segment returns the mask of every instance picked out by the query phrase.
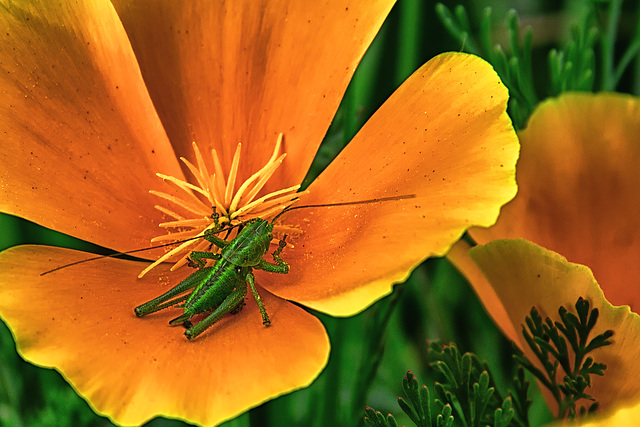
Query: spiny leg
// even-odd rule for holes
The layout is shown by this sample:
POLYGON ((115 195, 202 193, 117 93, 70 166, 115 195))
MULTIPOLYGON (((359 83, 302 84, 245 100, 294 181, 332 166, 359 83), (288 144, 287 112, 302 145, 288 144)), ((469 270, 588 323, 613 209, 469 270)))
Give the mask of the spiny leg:
POLYGON ((203 259, 209 259, 218 260, 221 258, 221 254, 211 252, 201 251, 192 251, 189 256, 189 262, 188 264, 190 267, 201 268, 205 267, 206 263, 203 259))
POLYGON ((248 282, 261 314, 263 323, 266 326, 270 326, 271 322, 264 306, 262 300, 257 291, 255 284, 255 279, 253 274, 250 271, 246 276, 246 281, 248 282))
POLYGON ((138 306, 134 309, 136 316, 141 317, 167 307, 166 302, 195 287, 203 280, 205 280, 209 273, 210 268, 203 268, 194 272, 177 285, 160 296, 138 306))
POLYGON ((290 268, 288 263, 285 262, 280 256, 280 254, 286 245, 286 240, 287 235, 285 234, 281 240, 280 240, 278 248, 274 251, 272 255, 274 260, 274 263, 262 260, 260 262, 255 268, 274 273, 284 274, 288 273, 290 268))
MULTIPOLYGON (((190 340, 196 337, 223 318, 225 316, 232 312, 241 304, 242 304, 247 293, 246 286, 241 286, 229 294, 225 300, 211 314, 197 324, 190 327, 184 333, 186 337, 190 340)), ((184 315, 174 320, 178 321, 178 319, 182 319, 184 315)))

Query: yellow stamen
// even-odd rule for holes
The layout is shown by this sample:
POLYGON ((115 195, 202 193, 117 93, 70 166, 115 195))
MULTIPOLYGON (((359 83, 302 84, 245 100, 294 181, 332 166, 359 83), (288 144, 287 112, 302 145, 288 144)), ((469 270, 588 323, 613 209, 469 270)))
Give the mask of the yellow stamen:
POLYGON ((170 216, 176 219, 177 220, 182 220, 185 218, 180 215, 170 210, 158 205, 155 205, 154 208, 160 211, 165 214, 170 216))
MULTIPOLYGON (((291 187, 273 192, 266 195, 252 202, 247 204, 241 208, 236 210, 231 216, 232 219, 242 215, 246 212, 254 209, 259 207, 264 209, 272 206, 276 204, 282 206, 282 205, 292 201, 291 199, 291 195, 289 194, 270 201, 266 202, 267 199, 277 196, 281 194, 294 192, 299 189, 300 185, 296 185, 291 187)), ((253 214, 258 217, 262 217, 256 213, 253 214)))
POLYGON ((264 167, 254 174, 242 184, 231 203, 231 210, 236 211, 242 197, 250 184, 256 180, 259 180, 252 190, 248 192, 248 195, 246 196, 245 203, 249 203, 262 188, 266 182, 281 163, 286 155, 286 153, 282 154, 277 160, 276 157, 280 149, 282 138, 282 134, 279 134, 274 151, 271 157, 264 167))
MULTIPOLYGON (((195 183, 159 173, 156 175, 176 190, 178 195, 152 190, 151 193, 178 207, 178 209, 155 206, 159 211, 172 219, 158 225, 168 233, 154 238, 151 242, 176 242, 187 239, 192 239, 182 243, 167 252, 141 272, 139 277, 165 261, 174 260, 173 270, 188 263, 190 253, 195 250, 210 250, 211 244, 203 237, 206 230, 216 227, 213 217, 213 206, 218 214, 218 224, 236 225, 257 217, 265 219, 274 216, 297 200, 302 193, 297 193, 299 185, 289 187, 256 198, 267 182, 284 160, 286 153, 280 153, 283 136, 279 133, 272 155, 263 167, 247 179, 235 191, 241 157, 241 144, 237 145, 227 178, 216 150, 211 150, 211 163, 214 173, 210 174, 205 160, 197 144, 193 142, 195 164, 184 158, 181 159, 195 179, 195 183)), ((279 235, 296 233, 296 229, 278 224, 275 229, 279 235)), ((233 234, 223 238, 234 238, 233 234)))
MULTIPOLYGON (((182 180, 178 179, 174 177, 158 173, 156 173, 156 177, 157 176, 167 181, 169 181, 180 187, 182 189, 188 188, 201 194, 209 199, 211 194, 201 188, 182 180)), ((193 195, 196 199, 198 198, 194 195, 193 195)))
POLYGON ((193 145, 199 172, 200 172, 200 178, 198 180, 202 188, 207 190, 207 193, 210 193, 210 188, 208 184, 209 178, 209 174, 205 163, 201 153, 196 143, 194 142, 191 144, 193 145))
POLYGON ((225 191, 224 204, 229 205, 232 197, 238 170, 240 160, 241 144, 239 143, 236 149, 232 163, 225 191))
MULTIPOLYGON (((182 191, 188 196, 188 200, 185 200, 185 202, 190 203, 194 207, 199 207, 199 210, 206 213, 211 210, 211 203, 206 204, 195 194, 191 190, 192 185, 173 177, 159 174, 155 174, 163 179, 170 185, 177 189, 182 191)), ((198 192, 199 194, 202 190, 200 188, 198 192)))
MULTIPOLYGON (((147 272, 161 263, 167 260, 177 253, 184 252, 184 250, 190 246, 194 245, 198 240, 188 241, 183 243, 179 246, 173 249, 166 253, 157 260, 151 264, 146 268, 139 274, 138 278, 142 278, 147 272)), ((200 235, 204 235, 203 231, 200 235)))
POLYGON ((217 200, 223 201, 222 195, 224 194, 226 185, 224 179, 224 171, 221 164, 219 157, 216 150, 212 148, 211 152, 213 160, 215 173, 211 178, 212 185, 214 189, 214 193, 217 200))
POLYGON ((198 205, 165 193, 160 192, 152 190, 151 189, 150 193, 159 197, 163 198, 168 201, 176 204, 193 213, 197 215, 208 215, 207 207, 202 204, 198 205))

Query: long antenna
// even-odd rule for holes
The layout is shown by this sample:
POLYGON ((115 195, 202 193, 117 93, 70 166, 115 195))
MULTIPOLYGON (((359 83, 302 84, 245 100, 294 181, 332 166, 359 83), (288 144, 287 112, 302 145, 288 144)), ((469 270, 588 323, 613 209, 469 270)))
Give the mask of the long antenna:
MULTIPOLYGON (((341 206, 347 206, 373 203, 408 199, 417 197, 414 193, 405 195, 376 198, 357 201, 320 204, 297 206, 286 208, 277 215, 271 220, 272 224, 278 218, 285 213, 296 209, 341 206)), ((65 268, 83 263, 100 259, 116 257, 150 250, 174 245, 202 238, 202 234, 187 239, 150 247, 122 252, 118 252, 107 255, 102 255, 84 259, 60 266, 42 273, 39 276, 43 276, 65 268)), ((241 226, 246 223, 240 223, 235 225, 222 228, 220 232, 225 230, 229 231, 236 227, 241 226)))
POLYGON ((60 266, 50 270, 44 272, 39 275, 43 276, 68 267, 83 263, 100 259, 107 258, 116 257, 150 250, 174 245, 202 238, 204 237, 202 235, 198 235, 187 239, 182 240, 164 244, 154 246, 146 248, 138 249, 122 252, 117 252, 112 254, 96 256, 91 258, 88 258, 67 264, 60 266))
POLYGON ((329 207, 338 206, 347 206, 365 204, 375 203, 380 202, 401 200, 415 198, 417 194, 407 194, 405 195, 393 196, 376 198, 364 200, 348 202, 329 203, 323 204, 319 204, 296 206, 286 208, 277 215, 271 220, 272 223, 279 217, 285 213, 293 210, 307 208, 329 207))

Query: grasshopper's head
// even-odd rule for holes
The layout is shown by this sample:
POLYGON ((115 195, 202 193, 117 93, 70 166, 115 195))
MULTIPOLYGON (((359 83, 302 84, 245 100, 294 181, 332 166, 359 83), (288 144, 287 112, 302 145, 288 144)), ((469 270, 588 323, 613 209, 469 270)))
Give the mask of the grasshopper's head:
POLYGON ((265 254, 268 252, 273 235, 273 224, 266 220, 259 218, 255 218, 245 224, 236 237, 229 246, 222 254, 224 258, 236 266, 245 267, 250 267, 259 264, 265 254))

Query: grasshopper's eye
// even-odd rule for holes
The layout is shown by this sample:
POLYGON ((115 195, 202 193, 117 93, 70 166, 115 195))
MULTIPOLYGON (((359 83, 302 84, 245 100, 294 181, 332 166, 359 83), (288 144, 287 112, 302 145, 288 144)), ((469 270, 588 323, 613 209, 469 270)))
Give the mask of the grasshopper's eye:
POLYGON ((237 266, 236 268, 235 266, 235 270, 237 274, 241 273, 242 271, 242 267, 237 266))

